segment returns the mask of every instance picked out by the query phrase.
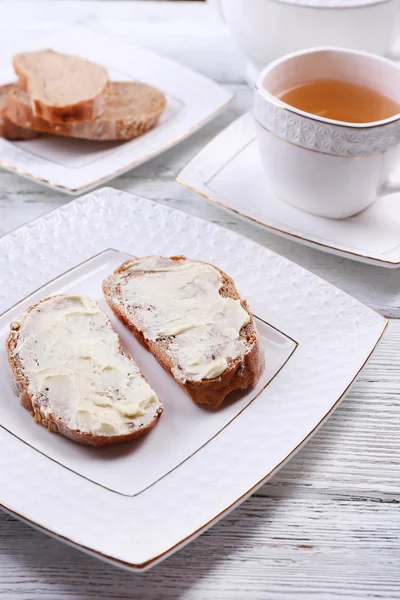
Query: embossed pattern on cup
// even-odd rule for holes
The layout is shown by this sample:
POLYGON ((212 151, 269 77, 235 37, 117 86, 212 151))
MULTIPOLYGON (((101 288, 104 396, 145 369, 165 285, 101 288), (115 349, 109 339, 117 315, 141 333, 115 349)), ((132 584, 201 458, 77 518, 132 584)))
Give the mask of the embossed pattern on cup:
POLYGON ((335 79, 353 82, 371 87, 390 97, 394 93, 400 97, 400 71, 391 61, 365 53, 336 48, 318 48, 292 54, 277 60, 264 70, 256 84, 255 93, 255 117, 259 124, 271 133, 300 147, 337 156, 350 157, 364 157, 388 151, 400 142, 400 122, 398 115, 373 123, 343 123, 307 113, 286 104, 279 99, 279 93, 286 89, 312 79, 335 79))
POLYGON ((386 151, 398 144, 400 140, 400 122, 396 121, 392 123, 379 126, 366 127, 361 129, 348 126, 330 124, 316 119, 295 113, 281 105, 276 104, 263 94, 262 90, 258 88, 255 95, 255 119, 270 132, 294 144, 305 148, 338 156, 354 157, 361 156, 368 156, 386 151))
POLYGON ((263 165, 270 185, 278 196, 290 204, 316 215, 329 218, 342 219, 352 216, 372 205, 379 194, 391 193, 392 189, 388 184, 400 142, 400 113, 383 120, 366 123, 348 123, 329 119, 300 110, 280 100, 280 94, 284 91, 309 81, 327 79, 348 82, 368 87, 393 100, 400 106, 400 67, 393 62, 370 53, 329 47, 311 49, 286 55, 267 66, 260 75, 255 89, 255 118, 258 124, 257 137, 263 165))

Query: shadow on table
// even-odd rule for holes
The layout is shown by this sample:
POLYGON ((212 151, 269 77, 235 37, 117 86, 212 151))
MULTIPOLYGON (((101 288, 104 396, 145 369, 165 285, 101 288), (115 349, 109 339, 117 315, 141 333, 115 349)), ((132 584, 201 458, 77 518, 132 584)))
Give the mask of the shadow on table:
MULTIPOLYGON (((55 540, 0 512, 0 551, 3 572, 23 583, 25 590, 34 590, 30 597, 62 598, 80 600, 116 598, 130 600, 183 600, 190 597, 201 599, 205 597, 211 598, 223 589, 225 593, 231 589, 230 571, 237 568, 241 560, 252 564, 251 576, 255 576, 254 568, 265 569, 268 563, 258 562, 261 556, 266 557, 266 545, 271 547, 271 556, 288 544, 309 553, 313 546, 304 541, 307 537, 307 523, 300 524, 295 517, 286 538, 278 537, 288 524, 286 515, 297 509, 291 502, 302 493, 294 483, 301 469, 302 455, 307 455, 308 472, 321 467, 321 457, 335 445, 335 433, 323 427, 306 448, 302 449, 291 463, 292 469, 284 468, 281 473, 213 527, 165 561, 144 573, 130 573, 86 555, 55 540), (314 444, 318 445, 318 452, 312 452, 314 444), (299 471, 296 475, 287 471, 299 471)), ((357 403, 350 400, 346 412, 357 409, 357 403)), ((343 409, 339 409, 333 418, 341 421, 343 409)))
MULTIPOLYGON (((263 497, 252 497, 222 521, 174 555, 145 573, 133 574, 105 563, 58 542, 0 512, 0 551, 4 568, 25 583, 26 589, 35 590, 32 597, 61 597, 83 600, 90 598, 111 598, 164 600, 185 598, 189 596, 190 590, 201 589, 203 579, 209 578, 222 562, 226 562, 228 578, 230 560, 240 560, 240 555, 243 551, 248 560, 254 546, 252 541, 260 527, 265 528, 273 520, 278 501, 263 497)), ((229 577, 225 583, 229 587, 229 577)))

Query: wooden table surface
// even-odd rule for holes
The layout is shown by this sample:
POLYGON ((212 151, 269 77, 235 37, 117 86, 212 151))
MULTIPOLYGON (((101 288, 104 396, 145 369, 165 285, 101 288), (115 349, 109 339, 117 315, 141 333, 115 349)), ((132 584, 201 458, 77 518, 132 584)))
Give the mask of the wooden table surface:
MULTIPOLYGON (((1 2, 0 28, 48 30, 61 23, 79 22, 95 29, 119 35, 175 59, 218 81, 237 96, 233 104, 217 119, 177 147, 113 181, 111 185, 164 202, 244 234, 319 274, 391 319, 387 334, 342 405, 302 451, 276 476, 235 511, 180 552, 145 574, 133 575, 100 562, 62 544, 0 512, 0 599, 159 599, 202 600, 315 598, 319 599, 400 598, 400 381, 399 360, 400 330, 400 270, 388 270, 352 262, 286 241, 228 214, 174 181, 181 168, 216 134, 252 105, 252 93, 244 81, 244 61, 225 29, 202 2, 74 1, 1 2)), ((69 201, 69 197, 25 180, 0 170, 0 235, 69 201)))

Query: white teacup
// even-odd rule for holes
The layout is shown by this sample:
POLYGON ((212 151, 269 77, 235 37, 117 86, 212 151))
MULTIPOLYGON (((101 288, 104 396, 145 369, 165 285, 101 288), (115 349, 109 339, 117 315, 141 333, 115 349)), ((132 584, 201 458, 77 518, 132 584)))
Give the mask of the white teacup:
POLYGON ((337 48, 316 48, 285 56, 272 63, 262 71, 256 84, 255 95, 255 118, 257 123, 258 141, 264 168, 271 186, 280 198, 297 207, 317 215, 332 218, 344 218, 355 214, 371 205, 379 194, 395 191, 387 185, 388 176, 395 161, 400 140, 400 113, 383 121, 368 123, 347 123, 328 119, 299 110, 283 102, 277 97, 283 91, 310 80, 323 79, 346 81, 368 87, 400 103, 400 67, 389 60, 367 53, 337 48))
POLYGON ((384 56, 392 50, 394 40, 397 0, 207 0, 215 6, 242 50, 250 61, 247 73, 248 79, 254 82, 262 68, 271 61, 288 53, 315 46, 337 46, 371 52, 384 56))

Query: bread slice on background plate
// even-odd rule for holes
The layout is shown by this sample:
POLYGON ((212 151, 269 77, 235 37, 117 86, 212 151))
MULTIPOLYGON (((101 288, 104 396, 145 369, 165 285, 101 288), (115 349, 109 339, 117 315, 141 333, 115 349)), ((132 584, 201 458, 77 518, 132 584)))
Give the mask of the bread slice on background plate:
POLYGON ((19 86, 29 93, 33 114, 53 123, 62 123, 68 121, 78 121, 94 119, 100 116, 104 110, 105 96, 109 81, 107 70, 102 66, 90 61, 74 56, 66 55, 50 50, 42 50, 31 52, 23 52, 13 56, 13 63, 14 69, 19 78, 19 86))
POLYGON ((256 384, 264 368, 264 355, 251 313, 245 300, 240 297, 231 278, 215 266, 181 256, 171 257, 150 256, 126 261, 103 282, 103 291, 106 299, 113 311, 145 347, 149 349, 163 367, 168 371, 195 402, 209 405, 214 408, 220 405, 228 393, 234 390, 247 388, 256 384))
POLYGON ((40 137, 40 133, 36 132, 31 129, 19 126, 9 120, 5 113, 6 109, 6 105, 9 94, 14 88, 13 84, 0 85, 0 137, 2 137, 11 140, 26 140, 40 137))
POLYGON ((8 119, 17 125, 30 128, 37 131, 83 139, 105 141, 132 139, 145 133, 156 124, 166 105, 165 95, 157 89, 147 84, 136 82, 112 82, 109 86, 102 116, 89 121, 81 121, 53 124, 33 114, 29 94, 17 86, 13 88, 9 96, 5 110, 8 119))
POLYGON ((32 306, 10 325, 11 330, 7 340, 7 353, 13 387, 23 406, 30 411, 35 421, 81 444, 96 446, 103 446, 129 441, 148 432, 155 424, 162 411, 162 405, 131 357, 123 353, 118 335, 113 329, 109 319, 96 302, 86 296, 63 294, 47 298, 32 306))

